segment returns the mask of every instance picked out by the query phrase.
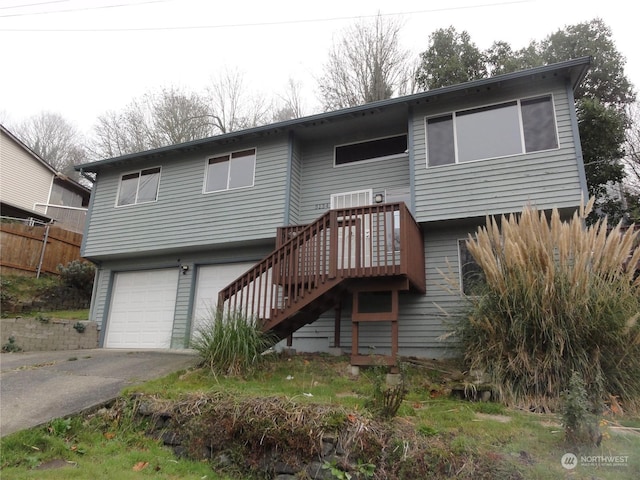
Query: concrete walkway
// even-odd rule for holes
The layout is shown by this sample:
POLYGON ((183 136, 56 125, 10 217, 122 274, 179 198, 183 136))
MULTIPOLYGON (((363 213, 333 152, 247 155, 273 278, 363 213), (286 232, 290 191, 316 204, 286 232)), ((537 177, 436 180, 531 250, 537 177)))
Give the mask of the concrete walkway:
POLYGON ((0 353, 0 436, 45 423, 55 418, 74 414, 116 398, 124 388, 197 365, 198 357, 193 352, 161 350, 139 350, 88 349, 80 350, 46 352, 0 353))

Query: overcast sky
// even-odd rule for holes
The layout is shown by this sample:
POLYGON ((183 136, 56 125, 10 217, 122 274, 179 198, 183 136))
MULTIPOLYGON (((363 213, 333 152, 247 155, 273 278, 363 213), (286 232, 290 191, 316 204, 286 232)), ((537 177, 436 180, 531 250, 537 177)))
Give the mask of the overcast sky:
POLYGON ((0 0, 0 42, 2 65, 0 72, 0 120, 11 124, 42 111, 58 112, 88 134, 97 116, 108 110, 120 110, 135 97, 164 86, 176 85, 202 92, 214 74, 222 68, 237 68, 244 73, 250 88, 270 96, 282 91, 289 77, 303 84, 308 110, 317 105, 316 81, 334 37, 360 17, 395 14, 404 22, 402 44, 416 55, 427 48, 429 33, 453 25, 459 31, 467 30, 478 47, 483 50, 497 40, 508 41, 516 50, 565 26, 601 17, 612 30, 615 43, 627 60, 626 75, 636 87, 640 84, 640 56, 637 51, 638 16, 629 10, 631 3, 626 0, 527 0, 506 2, 484 0, 392 0, 246 1, 182 0, 0 0))

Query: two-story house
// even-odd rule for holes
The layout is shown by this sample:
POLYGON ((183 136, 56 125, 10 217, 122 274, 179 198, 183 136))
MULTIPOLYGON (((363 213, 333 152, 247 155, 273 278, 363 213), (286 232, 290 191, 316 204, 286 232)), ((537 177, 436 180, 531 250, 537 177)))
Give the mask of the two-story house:
POLYGON ((353 364, 366 364, 366 353, 431 357, 446 356, 448 344, 438 339, 452 328, 442 310, 455 311, 465 290, 465 271, 474 269, 463 240, 491 215, 518 213, 526 204, 570 214, 587 194, 573 94, 589 67, 590 59, 583 58, 255 128, 78 166, 79 170, 97 173, 81 255, 98 265, 90 318, 101 325, 101 346, 116 348, 185 348, 204 317, 216 307, 255 316, 267 328, 299 350, 324 351, 335 346, 351 351, 353 364), (450 291, 442 270, 459 277, 459 291, 450 291))
POLYGON ((84 228, 87 209, 90 197, 90 189, 71 179, 57 171, 4 126, 0 124, 0 203, 2 216, 23 219, 33 219, 46 223, 53 222, 64 229, 81 233, 84 228))

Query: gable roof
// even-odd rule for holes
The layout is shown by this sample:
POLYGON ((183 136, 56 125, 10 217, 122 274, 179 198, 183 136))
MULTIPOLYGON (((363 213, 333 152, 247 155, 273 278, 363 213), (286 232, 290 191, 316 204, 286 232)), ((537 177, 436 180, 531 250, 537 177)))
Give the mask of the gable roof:
POLYGON ((21 148, 37 162, 43 166, 53 174, 57 174, 57 171, 22 141, 5 127, 0 123, 0 130, 4 133, 21 148))
POLYGON ((591 63, 591 56, 571 60, 463 83, 431 90, 425 92, 373 102, 357 106, 279 122, 214 136, 183 143, 92 162, 74 166, 77 171, 96 172, 105 167, 132 161, 156 158, 168 154, 194 150, 211 144, 235 141, 247 137, 280 133, 302 127, 318 126, 339 118, 355 117, 373 110, 381 111, 400 106, 407 106, 428 102, 433 99, 458 95, 468 91, 475 91, 493 85, 513 84, 533 79, 543 79, 553 76, 567 79, 574 91, 586 75, 591 63))
POLYGON ((64 184, 73 190, 84 196, 90 195, 91 190, 85 186, 79 183, 58 171, 41 157, 21 140, 4 126, 5 125, 0 124, 0 131, 4 133, 24 151, 39 164, 51 172, 55 180, 64 184))

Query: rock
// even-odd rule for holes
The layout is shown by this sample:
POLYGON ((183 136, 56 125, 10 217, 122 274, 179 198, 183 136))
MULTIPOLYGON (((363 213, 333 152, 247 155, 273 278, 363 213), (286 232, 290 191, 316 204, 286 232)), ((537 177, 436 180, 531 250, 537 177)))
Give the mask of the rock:
POLYGON ((169 446, 180 445, 182 444, 182 439, 180 435, 176 432, 172 431, 166 431, 161 434, 161 439, 164 444, 169 446))
POLYGON ((276 462, 274 466, 274 472, 277 474, 291 475, 295 475, 298 471, 298 469, 286 463, 282 462, 276 462))
POLYGON ((334 452, 335 448, 335 443, 327 440, 323 439, 322 444, 322 456, 324 457, 329 455, 334 452))
POLYGON ((154 414, 153 409, 150 402, 145 401, 141 401, 138 407, 138 413, 143 416, 150 416, 154 414))
POLYGON ((324 463, 314 461, 307 465, 305 469, 305 473, 311 478, 315 480, 335 480, 334 476, 329 469, 322 469, 324 463))
POLYGON ((225 453, 219 453, 215 458, 215 463, 219 465, 225 467, 230 466, 234 463, 230 456, 225 453))

